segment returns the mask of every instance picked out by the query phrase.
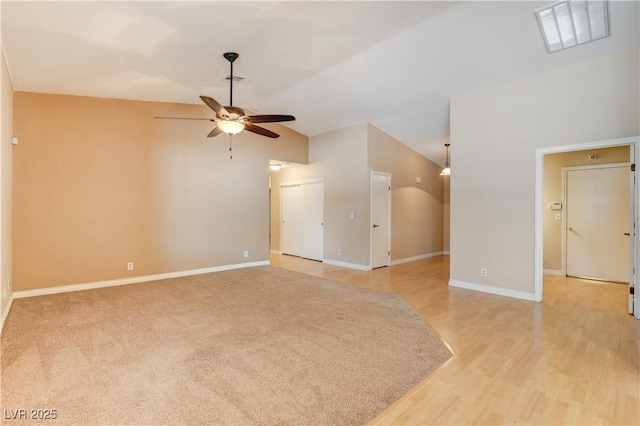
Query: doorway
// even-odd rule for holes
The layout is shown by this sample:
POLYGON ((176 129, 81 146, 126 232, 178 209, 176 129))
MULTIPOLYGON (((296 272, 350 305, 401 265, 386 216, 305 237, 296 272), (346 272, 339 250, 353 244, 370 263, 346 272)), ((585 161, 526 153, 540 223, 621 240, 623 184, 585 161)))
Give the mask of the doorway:
MULTIPOLYGON (((535 215, 534 282, 535 300, 542 301, 543 297, 544 246, 545 242, 544 217, 548 214, 549 204, 544 197, 544 160, 546 155, 605 148, 628 146, 630 155, 630 164, 638 164, 638 151, 639 137, 631 137, 618 139, 536 149, 535 186, 535 215)), ((636 276, 635 272, 638 262, 639 244, 634 225, 637 221, 638 188, 635 184, 630 186, 629 196, 630 214, 629 230, 630 230, 628 250, 629 264, 628 282, 629 302, 628 311, 633 314, 636 318, 640 319, 640 298, 634 298, 636 276)), ((635 182, 635 167, 628 175, 631 182, 635 182)))

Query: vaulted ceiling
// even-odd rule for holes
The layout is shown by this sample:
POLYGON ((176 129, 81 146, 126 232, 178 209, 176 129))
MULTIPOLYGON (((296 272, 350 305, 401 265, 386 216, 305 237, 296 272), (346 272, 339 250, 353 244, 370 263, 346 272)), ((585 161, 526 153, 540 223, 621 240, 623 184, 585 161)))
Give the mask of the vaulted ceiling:
POLYGON ((538 74, 602 59, 639 48, 640 2, 610 2, 611 37, 551 54, 547 54, 533 11, 552 2, 500 1, 496 2, 474 1, 373 1, 318 2, 304 1, 214 2, 210 1, 2 2, 2 42, 15 90, 158 101, 200 104, 199 95, 208 95, 227 105, 229 64, 221 55, 228 50, 240 53, 233 72, 246 79, 234 86, 234 104, 266 114, 291 113, 298 119, 286 125, 308 136, 367 121, 439 164, 444 162, 444 146, 449 138, 449 99, 458 95, 514 81, 538 74))

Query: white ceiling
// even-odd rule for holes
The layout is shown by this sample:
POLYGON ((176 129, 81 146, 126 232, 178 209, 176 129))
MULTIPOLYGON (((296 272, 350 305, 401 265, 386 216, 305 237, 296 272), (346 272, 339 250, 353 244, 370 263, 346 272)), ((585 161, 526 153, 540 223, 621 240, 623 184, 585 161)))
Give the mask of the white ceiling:
POLYGON ((308 136, 367 121, 438 163, 444 163, 444 144, 449 138, 449 98, 534 75, 605 58, 639 48, 640 2, 610 2, 611 37, 548 55, 532 11, 552 2, 498 1, 447 1, 257 2, 167 1, 155 2, 122 1, 118 2, 2 2, 2 42, 15 90, 200 104, 199 95, 208 95, 228 105, 228 63, 221 55, 228 50, 240 53, 233 72, 247 79, 234 86, 234 104, 268 114, 294 114, 297 120, 286 125, 308 136))

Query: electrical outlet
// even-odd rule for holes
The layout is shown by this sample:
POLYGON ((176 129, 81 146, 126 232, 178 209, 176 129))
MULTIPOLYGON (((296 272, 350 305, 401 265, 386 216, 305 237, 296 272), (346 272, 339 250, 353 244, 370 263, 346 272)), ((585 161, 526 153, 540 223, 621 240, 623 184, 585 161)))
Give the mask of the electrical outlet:
POLYGON ((340 256, 341 254, 341 249, 338 248, 337 251, 337 255, 340 256))
POLYGON ((487 277, 487 269, 485 268, 481 268, 480 273, 481 277, 487 277))
POLYGON ((134 268, 134 263, 132 262, 128 262, 127 265, 127 269, 128 271, 132 271, 134 268))
POLYGON ((246 251, 245 249, 244 253, 244 257, 247 258, 249 257, 249 251, 246 251))

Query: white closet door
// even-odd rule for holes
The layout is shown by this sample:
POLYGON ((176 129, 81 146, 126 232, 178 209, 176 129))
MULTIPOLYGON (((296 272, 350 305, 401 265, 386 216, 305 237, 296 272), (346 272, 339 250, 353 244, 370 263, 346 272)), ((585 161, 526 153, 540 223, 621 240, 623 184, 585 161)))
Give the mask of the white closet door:
POLYGON ((300 256, 300 184, 293 186, 281 186, 281 253, 300 256))
POLYGON ((324 185, 321 181, 316 183, 305 184, 300 186, 300 252, 301 257, 322 261, 324 256, 323 254, 324 244, 324 185))
POLYGON ((311 182, 299 184, 281 186, 281 253, 293 255, 321 261, 324 257, 324 182, 311 182))

